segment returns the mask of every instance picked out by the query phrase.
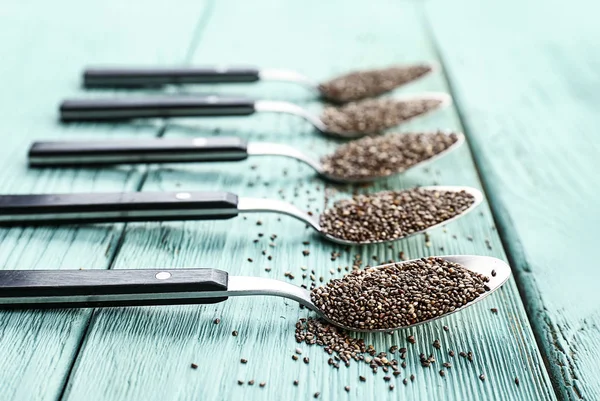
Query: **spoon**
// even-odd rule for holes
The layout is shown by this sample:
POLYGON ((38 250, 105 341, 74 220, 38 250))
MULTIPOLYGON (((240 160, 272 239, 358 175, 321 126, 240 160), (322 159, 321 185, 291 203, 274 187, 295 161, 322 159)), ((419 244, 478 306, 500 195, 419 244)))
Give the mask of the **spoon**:
POLYGON ((380 81, 386 81, 384 87, 375 95, 384 93, 401 85, 421 78, 433 72, 438 68, 436 64, 430 63, 401 65, 385 68, 370 70, 357 71, 334 78, 326 82, 320 83, 293 70, 277 69, 266 69, 260 70, 255 67, 119 67, 89 67, 83 71, 83 85, 88 88, 119 88, 154 87, 175 84, 210 84, 233 83, 248 83, 260 81, 281 81, 299 84, 307 88, 321 97, 336 102, 345 102, 351 100, 358 100, 368 96, 340 97, 336 91, 327 89, 341 82, 346 90, 350 89, 358 93, 364 90, 365 80, 381 85, 380 81), (393 77, 400 75, 395 82, 391 82, 390 73, 393 77))
MULTIPOLYGON (((290 102, 261 100, 255 101, 251 99, 241 98, 210 96, 182 96, 156 97, 133 97, 102 99, 75 99, 63 101, 60 107, 60 117, 63 122, 92 121, 110 121, 143 118, 233 116, 251 115, 257 112, 271 112, 292 114, 300 117, 312 124, 318 131, 330 135, 347 138, 357 138, 365 135, 365 133, 333 130, 323 121, 322 117, 290 102)), ((451 104, 451 97, 447 94, 434 92, 393 98, 402 102, 431 100, 439 103, 436 107, 414 116, 412 118, 423 115, 451 104)), ((406 118, 401 123, 407 122, 410 118, 406 118)))
MULTIPOLYGON (((155 305, 200 304, 211 304, 224 301, 231 296, 266 295, 291 299, 303 305, 334 325, 350 331, 366 331, 346 327, 332 320, 311 301, 310 291, 287 282, 262 277, 230 276, 225 271, 207 268, 194 269, 73 270, 0 270, 0 309, 78 308, 155 305)), ((511 272, 510 267, 503 261, 492 257, 464 255, 438 257, 458 264, 469 270, 487 276, 491 279, 486 283, 490 290, 451 312, 409 326, 372 330, 373 331, 391 331, 415 326, 436 320, 469 307, 480 301, 502 286, 509 279, 511 272), (490 273, 495 270, 495 277, 490 273)), ((381 268, 387 265, 382 265, 375 268, 381 268)))
MULTIPOLYGON (((0 226, 23 226, 60 225, 78 223, 101 223, 118 222, 227 219, 235 217, 240 213, 263 212, 271 212, 285 214, 304 222, 332 242, 344 245, 362 245, 395 241, 396 239, 366 242, 350 241, 327 234, 320 225, 318 216, 313 216, 289 203, 274 199, 247 198, 226 192, 131 192, 124 193, 37 194, 17 195, 0 195, 0 226)), ((423 189, 460 192, 465 191, 474 197, 474 203, 461 213, 440 223, 397 239, 403 239, 457 219, 475 208, 483 199, 482 193, 475 188, 455 186, 430 186, 423 189)))
MULTIPOLYGON (((274 155, 297 159, 313 168, 322 177, 333 182, 350 183, 370 182, 383 177, 349 178, 337 176, 325 170, 321 161, 310 156, 289 145, 274 143, 250 142, 234 137, 215 137, 211 138, 162 138, 131 140, 35 142, 30 147, 28 158, 30 167, 62 167, 154 163, 240 161, 252 156, 274 155)), ((433 156, 415 164, 396 174, 418 167, 437 159, 461 146, 464 141, 464 134, 457 134, 457 141, 449 147, 433 156)))

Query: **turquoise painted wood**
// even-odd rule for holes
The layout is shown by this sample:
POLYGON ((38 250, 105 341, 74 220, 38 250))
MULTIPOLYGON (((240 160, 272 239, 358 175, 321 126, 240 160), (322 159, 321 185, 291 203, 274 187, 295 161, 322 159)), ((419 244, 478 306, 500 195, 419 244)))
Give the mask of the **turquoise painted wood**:
MULTIPOLYGON (((435 323, 391 335, 366 335, 366 340, 382 350, 395 343, 403 347, 407 335, 414 334, 419 344, 409 347, 407 367, 391 392, 381 373, 373 376, 365 364, 355 364, 337 371, 326 365, 329 357, 318 347, 301 346, 310 363, 295 362, 290 358, 297 346, 292 335, 297 318, 308 315, 290 301, 262 298, 233 299, 218 305, 96 310, 66 381, 63 400, 143 400, 311 399, 316 391, 323 400, 376 399, 547 400, 556 399, 513 279, 501 291, 475 307, 435 323), (472 364, 456 357, 445 379, 439 376, 437 369, 423 369, 418 362, 418 352, 429 352, 435 338, 441 339, 443 350, 473 351, 476 356, 472 364), (400 380, 414 372, 416 381, 405 387, 400 380), (253 379, 254 386, 236 384, 253 379), (484 383, 477 378, 483 372, 488 377, 484 383), (364 384, 357 379, 360 374, 368 376, 364 384), (497 315, 490 313, 492 307, 500 309, 497 315)), ((271 2, 223 0, 215 3, 204 17, 205 25, 190 42, 196 44, 189 61, 197 64, 242 62, 264 66, 296 68, 320 80, 350 69, 437 58, 426 28, 421 3, 375 0, 367 6, 340 1, 271 2)), ((295 275, 294 283, 301 284, 302 265, 327 278, 340 276, 336 269, 350 264, 357 253, 368 263, 398 258, 399 250, 411 257, 448 253, 473 253, 504 256, 487 204, 478 211, 446 228, 432 231, 429 247, 422 236, 399 242, 391 246, 371 246, 347 252, 321 240, 301 224, 286 217, 262 214, 218 222, 139 223, 127 225, 112 268, 179 267, 204 266, 227 270, 232 274, 255 275, 283 279, 287 270, 295 275), (343 256, 332 262, 329 253, 339 249, 343 256), (278 235, 270 247, 270 235, 278 235)), ((325 186, 305 167, 287 159, 265 158, 234 164, 152 166, 141 190, 230 190, 246 196, 276 196, 317 212, 326 207, 326 193, 330 199, 350 194, 352 188, 325 186)), ((317 134, 307 124, 289 116, 263 115, 252 117, 170 121, 164 135, 177 136, 237 134, 253 140, 283 141, 320 156, 337 144, 317 134)), ((421 169, 363 190, 406 187, 432 183, 480 185, 468 147, 426 169, 421 169)), ((250 93, 258 97, 290 99, 317 111, 320 106, 304 90, 280 83, 217 88, 228 93, 250 93)), ((413 122, 405 129, 461 128, 454 108, 413 122)), ((448 89, 442 74, 401 89, 405 92, 448 89)), ((450 359, 437 352, 439 363, 450 359)), ((186 88, 190 92, 207 88, 186 88)))
MULTIPOLYGON (((0 187, 2 193, 11 193, 136 190, 146 177, 144 169, 121 168, 108 170, 33 171, 26 168, 26 154, 29 142, 35 139, 78 137, 153 136, 160 132, 161 122, 134 125, 112 126, 60 126, 57 121, 57 105, 61 98, 82 94, 78 87, 80 70, 87 63, 109 63, 115 61, 133 63, 180 63, 185 61, 205 5, 202 1, 179 2, 176 8, 169 2, 154 3, 149 8, 144 1, 99 1, 83 2, 62 0, 50 2, 29 2, 5 0, 0 7, 0 113, 2 121, 0 155, 0 187)), ((45 312, 0 312, 0 400, 60 400, 67 377, 79 351, 92 310, 45 312)), ((0 268, 5 269, 104 269, 113 263, 123 231, 123 225, 56 229, 0 229, 0 268)))
POLYGON ((477 1, 462 0, 453 2, 433 1, 428 3, 427 14, 451 81, 458 105, 463 114, 469 138, 520 286, 535 333, 560 398, 571 400, 600 400, 600 384, 597 373, 597 360, 600 350, 600 294, 596 286, 599 265, 595 257, 595 245, 600 232, 600 204, 598 193, 600 186, 600 142, 598 138, 600 90, 598 74, 600 66, 600 28, 597 22, 598 3, 590 1, 511 1, 483 3, 477 1))

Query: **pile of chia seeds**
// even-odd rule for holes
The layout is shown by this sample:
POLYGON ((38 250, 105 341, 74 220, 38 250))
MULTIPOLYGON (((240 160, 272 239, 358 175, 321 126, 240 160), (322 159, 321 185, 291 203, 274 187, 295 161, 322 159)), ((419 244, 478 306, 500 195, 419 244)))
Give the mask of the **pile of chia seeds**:
POLYGON ((464 191, 449 191, 416 188, 402 191, 385 191, 363 195, 357 195, 350 199, 338 200, 332 207, 325 210, 320 217, 320 225, 324 233, 340 239, 362 243, 368 243, 393 240, 399 239, 441 223, 454 217, 466 210, 475 202, 475 198, 470 194, 464 191))
POLYGON ((354 101, 366 98, 378 96, 394 89, 404 84, 417 79, 432 71, 431 65, 423 64, 415 64, 417 65, 398 66, 381 69, 358 71, 341 76, 319 85, 319 89, 323 97, 336 102, 345 102, 354 101))
POLYGON ((470 271, 458 264, 439 258, 424 258, 419 260, 392 264, 381 267, 353 271, 342 278, 333 280, 324 286, 318 287, 311 291, 311 298, 315 305, 332 321, 349 328, 360 330, 390 330, 408 326, 450 313, 479 297, 489 289, 486 284, 490 279, 486 276, 470 271))
POLYGON ((428 133, 402 133, 373 137, 366 137, 341 146, 332 154, 328 155, 321 160, 325 174, 343 179, 368 179, 385 177, 403 171, 444 151, 457 142, 458 136, 454 133, 446 133, 440 131, 428 133))
POLYGON ((380 133, 385 130, 396 126, 407 120, 437 108, 443 103, 440 99, 432 98, 407 99, 403 100, 390 98, 381 98, 377 99, 369 99, 357 102, 353 102, 340 107, 326 106, 320 117, 329 132, 337 134, 356 134, 371 135, 380 133))

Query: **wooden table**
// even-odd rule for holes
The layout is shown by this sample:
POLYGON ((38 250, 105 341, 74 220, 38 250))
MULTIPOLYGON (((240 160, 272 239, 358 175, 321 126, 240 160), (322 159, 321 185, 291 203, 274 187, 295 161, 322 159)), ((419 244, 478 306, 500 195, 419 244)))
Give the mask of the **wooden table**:
MULTIPOLYGON (((342 0, 285 2, 264 0, 92 1, 29 2, 5 0, 0 8, 0 104, 2 112, 1 183, 2 193, 181 190, 229 190, 245 196, 282 196, 300 206, 322 210, 331 187, 320 182, 306 166, 275 156, 240 163, 30 171, 26 165, 27 144, 34 139, 236 135, 254 140, 282 141, 319 156, 338 144, 316 133, 304 122, 291 116, 263 115, 244 118, 157 121, 110 125, 62 125, 57 122, 57 105, 63 97, 84 95, 78 76, 85 64, 246 64, 297 69, 319 81, 351 69, 436 59, 445 71, 403 88, 397 92, 450 91, 456 107, 410 123, 404 130, 446 128, 466 131, 469 145, 430 166, 381 183, 370 191, 386 186, 397 189, 426 184, 471 185, 485 189, 488 201, 475 213, 430 234, 430 247, 421 236, 386 245, 355 248, 331 262, 330 252, 341 249, 320 240, 295 220, 270 214, 227 221, 119 224, 46 229, 1 229, 0 266, 4 269, 109 269, 198 266, 225 269, 231 273, 280 278, 290 270, 301 284, 301 265, 329 278, 331 269, 351 264, 355 254, 372 263, 397 258, 401 250, 410 258, 439 254, 483 254, 509 259, 515 277, 495 295, 464 312, 415 329, 364 337, 379 349, 406 344, 406 337, 413 334, 419 342, 409 348, 406 368, 391 392, 381 373, 373 375, 364 363, 336 370, 327 365, 328 355, 319 347, 300 346, 311 363, 294 362, 294 323, 307 314, 290 301, 262 298, 233 299, 218 305, 99 310, 0 312, 0 399, 7 400, 266 400, 311 399, 316 391, 323 400, 399 399, 508 400, 600 400, 596 358, 600 350, 600 293, 594 287, 599 265, 593 254, 599 229, 599 156, 600 31, 596 2, 443 0, 419 1, 375 0, 364 2, 342 0), (450 359, 454 366, 441 378, 437 368, 421 368, 417 356, 439 338, 443 350, 473 351, 474 361, 440 355, 437 364, 450 359), (401 380, 413 372, 417 378, 405 386, 401 380), (275 247, 269 247, 269 235, 276 234, 275 247), (254 386, 236 384, 254 378, 254 386)), ((175 91, 243 93, 263 99, 286 99, 318 111, 320 105, 308 91, 284 83, 171 89, 175 91)), ((352 188, 337 188, 345 196, 352 188)))

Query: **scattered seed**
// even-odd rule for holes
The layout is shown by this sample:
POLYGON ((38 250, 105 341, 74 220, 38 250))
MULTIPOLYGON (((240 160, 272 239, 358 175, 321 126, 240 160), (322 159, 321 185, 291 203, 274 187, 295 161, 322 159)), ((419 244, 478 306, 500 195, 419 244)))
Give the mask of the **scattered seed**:
POLYGON ((515 383, 518 387, 520 383, 520 382, 518 377, 515 377, 515 383))
POLYGON ((300 355, 301 353, 302 355, 302 350, 300 348, 296 348, 295 350, 296 354, 300 355))
POLYGON ((444 370, 440 370, 439 372, 440 376, 444 377, 445 375, 445 371, 444 370))
POLYGON ((445 325, 444 324, 443 329, 444 331, 448 332, 449 331, 449 327, 445 325))
POLYGON ((415 378, 414 374, 411 374, 410 377, 411 382, 414 382, 415 378))
POLYGON ((221 320, 222 319, 217 318, 215 319, 214 319, 213 323, 216 324, 220 324, 221 320))
POLYGON ((234 330, 233 332, 232 330, 232 336, 238 336, 238 331, 234 330))
POLYGON ((406 385, 408 384, 408 380, 406 379, 407 378, 403 379, 403 384, 406 385))
POLYGON ((441 348, 441 345, 439 339, 435 339, 437 340, 434 340, 433 345, 434 348, 439 349, 441 348))
POLYGON ((485 381, 486 378, 484 374, 480 374, 479 378, 481 381, 485 381))
POLYGON ((452 366, 449 362, 445 362, 444 364, 443 362, 443 366, 446 368, 451 368, 452 366))
POLYGON ((412 344, 415 344, 416 342, 415 336, 411 335, 407 337, 407 341, 412 344))
POLYGON ((490 309, 493 314, 497 314, 498 313, 498 309, 496 308, 492 308, 490 309))
POLYGON ((366 382, 366 377, 361 375, 360 377, 359 375, 359 380, 362 382, 366 382))
POLYGON ((254 385, 255 380, 254 382, 254 380, 250 380, 249 382, 248 380, 248 385, 254 385))
POLYGON ((198 367, 198 365, 194 363, 191 363, 191 368, 193 369, 197 369, 198 367))
POLYGON ((259 383, 259 386, 262 387, 260 388, 265 387, 266 383, 267 382, 263 382, 259 383))
POLYGON ((495 277, 496 275, 497 274, 495 270, 492 270, 491 273, 492 277, 495 277))
POLYGON ((345 386, 344 388, 346 392, 349 392, 350 390, 350 386, 345 386))
POLYGON ((298 360, 298 356, 296 355, 292 355, 292 359, 295 361, 297 361, 298 360))
POLYGON ((395 388, 394 384, 390 384, 389 387, 390 391, 394 389, 395 388))
POLYGON ((304 363, 307 364, 309 363, 309 359, 308 357, 304 357, 303 360, 304 363))
POLYGON ((239 361, 243 364, 245 364, 249 361, 248 360, 243 358, 239 361))
POLYGON ((294 380, 293 384, 294 386, 298 386, 299 382, 298 380, 294 380))
POLYGON ((318 398, 320 396, 320 392, 316 392, 315 394, 314 392, 314 398, 318 398))
POLYGON ((243 385, 244 383, 244 381, 240 380, 237 381, 238 385, 243 385))

